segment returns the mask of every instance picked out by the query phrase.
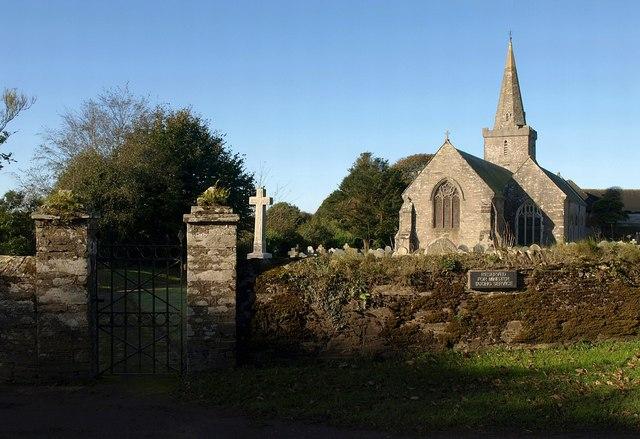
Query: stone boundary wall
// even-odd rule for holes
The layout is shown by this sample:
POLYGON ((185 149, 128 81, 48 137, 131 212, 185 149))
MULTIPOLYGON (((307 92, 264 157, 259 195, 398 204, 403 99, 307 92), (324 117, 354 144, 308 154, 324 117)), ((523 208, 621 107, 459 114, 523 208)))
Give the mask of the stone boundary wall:
POLYGON ((57 216, 37 213, 31 216, 35 220, 36 236, 36 256, 0 256, 0 381, 30 382, 35 381, 67 381, 90 378, 93 374, 90 307, 91 257, 95 248, 92 218, 85 214, 63 219, 57 216))
POLYGON ((37 312, 35 289, 36 261, 34 256, 0 256, 0 381, 29 380, 37 375, 37 312))
MULTIPOLYGON (((267 270, 257 277, 253 293, 253 312, 247 337, 248 350, 260 355, 303 354, 332 357, 360 355, 394 355, 414 350, 418 351, 450 349, 475 350, 494 345, 534 346, 542 344, 567 343, 636 337, 640 334, 640 264, 621 261, 534 265, 517 267, 522 288, 516 292, 475 292, 468 289, 467 270, 452 266, 441 269, 407 272, 405 284, 368 282, 358 262, 339 262, 335 258, 299 261, 267 270), (341 263, 347 268, 337 269, 341 263)), ((408 256, 401 258, 387 258, 370 261, 368 269, 375 277, 392 265, 413 264, 408 256)))

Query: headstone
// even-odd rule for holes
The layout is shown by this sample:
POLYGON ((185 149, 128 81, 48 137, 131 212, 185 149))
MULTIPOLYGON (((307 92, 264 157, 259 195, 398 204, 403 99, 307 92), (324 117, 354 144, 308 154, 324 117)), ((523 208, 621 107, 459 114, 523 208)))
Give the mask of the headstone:
POLYGON ((328 252, 327 251, 323 246, 321 243, 317 248, 316 250, 319 255, 324 255, 328 252))
POLYGON ((313 247, 312 246, 308 246, 307 249, 307 253, 308 255, 312 255, 316 253, 313 247))
POLYGON ((249 204, 255 206, 255 222, 254 235, 253 252, 247 255, 247 259, 267 259, 272 257, 272 254, 266 252, 266 211, 267 205, 273 204, 273 198, 266 196, 266 191, 264 187, 256 187, 256 195, 249 198, 249 204))
POLYGON ((408 254, 409 252, 407 248, 405 247, 400 247, 395 251, 394 255, 403 256, 408 254))
POLYGON ((386 246, 384 249, 385 254, 389 255, 393 253, 393 250, 391 246, 386 246))
POLYGON ((461 253, 469 253, 469 248, 465 245, 459 245, 458 248, 458 252, 461 253))
POLYGON ((293 247, 295 248, 291 248, 289 252, 287 253, 290 258, 296 258, 298 256, 298 252, 297 248, 293 247))
POLYGON ((478 243, 473 247, 473 251, 474 253, 483 254, 486 252, 486 245, 482 243, 478 243))
POLYGON ((471 290, 484 291, 496 291, 513 290, 518 288, 518 276, 516 271, 508 270, 470 270, 468 273, 468 286, 471 290))
POLYGON ((429 245, 426 249, 425 254, 440 254, 457 253, 457 248, 453 242, 446 238, 440 238, 434 242, 429 245))
POLYGON ((344 255, 345 253, 346 252, 342 249, 335 249, 334 251, 334 255, 344 255))
POLYGON ((379 248, 373 252, 373 253, 376 258, 382 258, 385 256, 385 252, 383 249, 379 248))
POLYGON ((298 255, 298 257, 302 258, 306 258, 308 256, 305 253, 301 252, 298 255))
POLYGON ((358 254, 359 250, 355 248, 351 248, 346 242, 345 245, 343 247, 344 252, 351 255, 358 254))

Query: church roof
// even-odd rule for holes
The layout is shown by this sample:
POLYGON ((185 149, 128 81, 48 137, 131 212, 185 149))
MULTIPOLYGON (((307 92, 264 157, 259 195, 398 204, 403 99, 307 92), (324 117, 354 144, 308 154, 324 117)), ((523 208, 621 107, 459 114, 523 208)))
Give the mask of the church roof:
POLYGON ((540 167, 545 174, 552 180, 557 187, 561 190, 571 199, 579 203, 584 203, 585 201, 579 192, 575 190, 569 182, 560 176, 542 167, 540 167))
MULTIPOLYGON (((622 200, 624 204, 624 210, 628 212, 640 212, 640 189, 622 189, 622 200)), ((584 189, 584 192, 596 198, 600 198, 604 193, 606 189, 584 189)))
POLYGON ((522 126, 526 125, 525 113, 520 88, 511 38, 510 37, 508 48, 498 105, 495 118, 494 129, 505 127, 522 126))
POLYGON ((457 149, 456 149, 462 157, 485 183, 497 194, 502 194, 503 190, 506 185, 512 178, 512 173, 506 169, 487 161, 457 149))
POLYGON ((576 193, 578 193, 583 200, 587 201, 588 197, 589 199, 589 194, 587 193, 582 189, 573 181, 570 179, 566 179, 567 182, 576 193))

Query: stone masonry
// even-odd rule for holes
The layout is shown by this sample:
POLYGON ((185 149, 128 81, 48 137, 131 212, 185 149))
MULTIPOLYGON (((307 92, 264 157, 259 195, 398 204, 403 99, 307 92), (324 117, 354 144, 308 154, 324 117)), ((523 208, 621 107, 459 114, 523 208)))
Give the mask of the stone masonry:
POLYGON ((543 168, 536 161, 536 131, 527 125, 512 45, 509 41, 506 61, 494 126, 483 130, 484 146, 484 160, 466 153, 454 147, 448 138, 432 159, 403 193, 403 205, 399 213, 399 230, 396 236, 396 253, 401 254, 418 251, 437 252, 454 252, 459 249, 483 251, 492 245, 502 246, 539 244, 545 245, 582 239, 586 234, 586 202, 571 183, 543 168))
POLYGON ((231 208, 219 206, 209 208, 193 206, 190 214, 183 216, 187 227, 187 367, 189 371, 198 371, 210 368, 227 367, 235 364, 236 333, 236 229, 239 216, 233 213, 231 208))
POLYGON ((36 270, 36 258, 32 256, 0 256, 0 381, 26 381, 34 379, 38 375, 37 364, 37 342, 35 280, 36 270))
POLYGON ((86 378, 92 375, 92 341, 91 337, 89 296, 91 261, 92 252, 95 251, 95 231, 91 217, 87 215, 66 219, 51 215, 33 214, 36 230, 36 279, 35 288, 37 299, 38 359, 39 369, 51 377, 72 378, 86 378))
POLYGON ((495 195, 490 188, 472 169, 450 142, 446 141, 428 165, 428 172, 421 173, 403 195, 404 203, 401 213, 401 221, 400 230, 404 230, 405 226, 404 222, 413 221, 414 235, 411 242, 403 240, 400 236, 396 244, 397 248, 404 247, 409 251, 413 251, 419 248, 425 249, 439 241, 446 241, 456 245, 465 245, 471 248, 479 242, 491 244, 491 204, 495 195), (458 187, 460 195, 460 227, 455 229, 435 229, 432 224, 433 210, 433 190, 450 175, 455 175, 455 179, 447 179, 458 187), (411 213, 411 205, 415 212, 411 213))

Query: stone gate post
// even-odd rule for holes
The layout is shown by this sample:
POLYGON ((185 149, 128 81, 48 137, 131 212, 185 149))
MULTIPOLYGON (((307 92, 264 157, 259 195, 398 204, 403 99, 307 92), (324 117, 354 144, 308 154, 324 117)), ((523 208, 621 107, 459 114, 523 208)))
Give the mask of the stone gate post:
POLYGON ((34 213, 36 241, 36 276, 35 287, 37 310, 37 334, 38 339, 37 356, 39 375, 46 379, 80 379, 89 378, 92 374, 92 342, 90 324, 90 303, 91 261, 92 253, 95 249, 95 231, 93 218, 89 215, 75 215, 71 218, 61 218, 60 216, 34 213))
POLYGON ((212 368, 229 367, 235 365, 236 331, 236 230, 239 217, 231 208, 222 206, 206 207, 192 206, 191 213, 184 216, 184 220, 187 225, 187 329, 186 345, 188 370, 197 371, 212 368))

